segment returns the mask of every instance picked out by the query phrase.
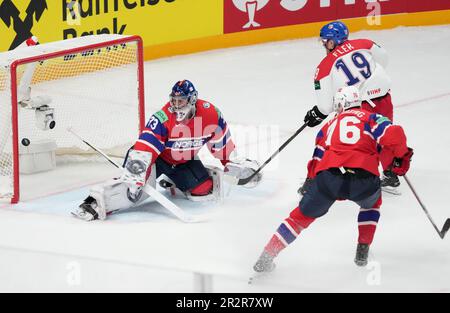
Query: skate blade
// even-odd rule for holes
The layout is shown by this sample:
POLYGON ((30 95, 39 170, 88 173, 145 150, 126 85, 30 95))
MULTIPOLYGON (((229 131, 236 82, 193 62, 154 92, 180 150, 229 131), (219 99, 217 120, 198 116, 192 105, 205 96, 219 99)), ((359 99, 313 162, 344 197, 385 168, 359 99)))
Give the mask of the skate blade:
POLYGON ((272 272, 257 272, 250 276, 248 280, 248 285, 253 285, 265 277, 266 277, 272 272))
POLYGON ((275 270, 276 266, 275 263, 273 267, 271 270, 263 272, 253 272, 253 274, 249 277, 248 282, 249 285, 252 285, 257 282, 265 278, 271 274, 275 270))
POLYGON ((382 191, 393 195, 401 195, 401 193, 399 189, 397 188, 399 187, 382 187, 382 191))
POLYGON ((75 218, 86 221, 92 221, 93 219, 93 217, 88 215, 88 214, 82 216, 74 212, 71 212, 71 215, 75 218))
POLYGON ((355 265, 362 268, 366 267, 368 264, 368 260, 364 261, 358 260, 354 260, 355 265))

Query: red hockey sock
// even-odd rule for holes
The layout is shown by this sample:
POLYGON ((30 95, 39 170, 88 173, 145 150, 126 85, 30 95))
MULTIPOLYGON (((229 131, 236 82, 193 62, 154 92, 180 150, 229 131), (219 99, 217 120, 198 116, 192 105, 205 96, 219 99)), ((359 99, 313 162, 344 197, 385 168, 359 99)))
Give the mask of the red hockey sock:
POLYGON ((382 202, 382 197, 380 196, 376 203, 369 209, 361 208, 358 217, 358 226, 359 234, 358 243, 370 245, 373 241, 377 226, 380 216, 380 209, 382 202))
POLYGON ((266 246, 265 251, 273 257, 277 256, 280 252, 296 239, 303 229, 307 228, 315 219, 305 216, 298 207, 293 210, 288 218, 278 227, 277 231, 266 246))
POLYGON ((359 232, 358 243, 371 245, 370 244, 374 241, 373 240, 376 230, 376 225, 362 225, 358 226, 359 232))

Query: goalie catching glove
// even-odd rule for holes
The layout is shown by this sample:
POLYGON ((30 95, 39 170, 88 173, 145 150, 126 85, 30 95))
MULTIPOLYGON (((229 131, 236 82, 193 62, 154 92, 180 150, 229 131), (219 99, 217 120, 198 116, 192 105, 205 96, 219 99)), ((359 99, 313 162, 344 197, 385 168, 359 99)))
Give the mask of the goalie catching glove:
MULTIPOLYGON (((252 175, 257 171, 260 166, 258 162, 253 160, 247 159, 235 159, 237 160, 230 161, 225 165, 224 170, 224 175, 230 177, 234 180, 238 181, 240 179, 246 178, 252 175)), ((247 187, 254 187, 259 184, 262 178, 262 173, 258 173, 250 182, 245 185, 247 187)))

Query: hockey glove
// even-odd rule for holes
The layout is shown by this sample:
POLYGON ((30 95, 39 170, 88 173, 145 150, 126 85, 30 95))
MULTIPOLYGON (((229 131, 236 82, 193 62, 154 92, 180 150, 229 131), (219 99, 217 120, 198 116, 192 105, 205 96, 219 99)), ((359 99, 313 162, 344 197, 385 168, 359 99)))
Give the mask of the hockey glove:
POLYGON ((308 111, 304 119, 304 122, 310 127, 314 127, 320 124, 327 116, 321 112, 320 111, 317 106, 315 106, 310 110, 308 111))
POLYGON ((122 182, 128 185, 128 190, 127 194, 130 201, 134 202, 138 201, 142 193, 142 187, 146 184, 147 172, 152 159, 152 154, 149 152, 130 149, 127 155, 124 166, 123 172, 121 178, 122 182))
MULTIPOLYGON (((224 175, 230 176, 238 180, 244 178, 246 178, 254 174, 259 167, 258 162, 253 160, 247 159, 241 160, 234 160, 227 163, 224 168, 224 175)), ((262 177, 262 173, 258 173, 250 182, 245 185, 247 187, 254 187, 260 182, 262 177)))
POLYGON ((394 158, 393 164, 392 167, 392 172, 399 176, 403 176, 409 171, 411 159, 413 155, 414 154, 413 149, 409 148, 408 147, 408 151, 403 157, 399 158, 394 158))

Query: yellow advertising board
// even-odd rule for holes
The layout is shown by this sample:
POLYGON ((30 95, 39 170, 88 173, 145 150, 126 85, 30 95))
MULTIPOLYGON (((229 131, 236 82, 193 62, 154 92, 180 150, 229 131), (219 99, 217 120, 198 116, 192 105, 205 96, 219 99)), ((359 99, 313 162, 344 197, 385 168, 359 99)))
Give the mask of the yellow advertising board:
POLYGON ((11 50, 32 35, 36 35, 41 42, 47 42, 82 36, 88 34, 112 33, 130 35, 139 35, 143 38, 145 46, 159 45, 174 42, 218 35, 223 34, 223 0, 0 0, 0 51, 11 50))
MULTIPOLYGON (((36 35, 42 43, 91 34, 113 33, 142 36, 144 43, 144 59, 149 59, 208 50, 273 41, 315 36, 324 22, 340 17, 336 8, 350 8, 357 7, 360 11, 373 1, 348 1, 320 2, 313 0, 270 1, 266 0, 0 0, 0 52, 12 49, 32 35, 36 35), (332 15, 323 15, 321 9, 332 15), (307 14, 305 10, 314 10, 307 14), (257 23, 251 19, 262 21, 257 23), (287 6, 288 1, 292 7, 287 6)), ((346 20, 352 32, 363 29, 379 29, 390 28, 402 25, 426 25, 450 23, 450 6, 447 1, 392 0, 381 2, 384 12, 381 25, 368 27, 366 13, 357 14, 351 10, 345 14, 348 18, 352 12, 359 16, 346 20)))

